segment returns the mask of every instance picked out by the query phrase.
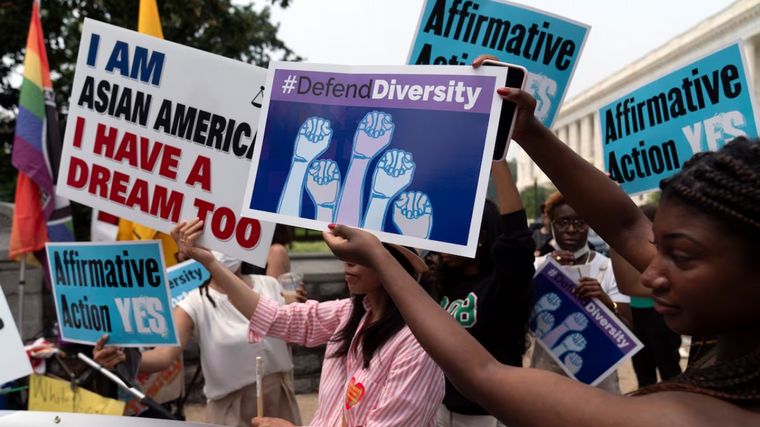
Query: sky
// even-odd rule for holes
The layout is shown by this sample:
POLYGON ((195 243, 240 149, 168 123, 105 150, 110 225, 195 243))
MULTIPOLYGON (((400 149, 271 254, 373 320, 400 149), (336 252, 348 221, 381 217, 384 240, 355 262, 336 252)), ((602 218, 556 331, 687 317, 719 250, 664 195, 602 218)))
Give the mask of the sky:
MULTIPOLYGON (((279 36, 290 48, 310 62, 352 65, 401 65, 405 63, 418 22, 423 0, 294 0, 287 9, 272 7, 273 21, 280 24, 279 36)), ((590 25, 591 29, 566 98, 570 99, 676 36, 686 31, 701 21, 729 6, 734 0, 539 0, 527 1, 513 0, 514 3, 521 3, 590 25)))

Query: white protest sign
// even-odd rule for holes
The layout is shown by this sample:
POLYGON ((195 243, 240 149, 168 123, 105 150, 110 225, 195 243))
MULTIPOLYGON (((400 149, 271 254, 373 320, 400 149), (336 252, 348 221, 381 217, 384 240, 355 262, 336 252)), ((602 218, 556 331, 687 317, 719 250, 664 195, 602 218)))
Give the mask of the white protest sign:
POLYGON ((200 244, 264 267, 275 224, 237 216, 255 143, 266 72, 261 68, 92 20, 85 19, 70 103, 58 184, 59 195, 167 233, 178 221, 198 217, 206 222, 200 244))
POLYGON ((23 346, 23 344, 3 291, 0 287, 0 346, 2 349, 2 363, 0 363, 0 384, 14 380, 18 378, 26 376, 32 373, 32 368, 23 346))

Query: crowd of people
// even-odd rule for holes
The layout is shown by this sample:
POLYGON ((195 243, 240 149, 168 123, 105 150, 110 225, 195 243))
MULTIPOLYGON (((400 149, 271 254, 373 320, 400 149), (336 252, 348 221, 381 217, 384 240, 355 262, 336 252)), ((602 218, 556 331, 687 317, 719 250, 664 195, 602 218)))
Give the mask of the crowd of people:
MULTIPOLYGON (((640 210, 617 184, 570 149, 534 117, 535 99, 520 89, 500 88, 497 93, 518 106, 513 137, 561 191, 546 200, 543 226, 531 233, 522 202, 505 162, 493 162, 492 171, 499 203, 486 202, 475 259, 432 253, 423 259, 415 249, 382 243, 371 233, 337 224, 323 233, 326 244, 343 263, 350 299, 322 302, 306 300, 285 304, 274 276, 287 270, 274 254, 267 267, 253 275, 240 273, 240 262, 196 245, 205 224, 196 218, 181 222, 171 233, 182 256, 198 260, 213 277, 173 311, 183 346, 146 350, 136 362, 120 349, 107 346, 106 336, 95 348, 95 359, 112 368, 125 363, 142 372, 158 371, 177 356, 193 334, 199 339, 209 422, 227 425, 290 426, 302 423, 293 394, 292 361, 285 343, 326 347, 313 426, 671 426, 760 425, 760 273, 752 245, 760 236, 760 142, 739 137, 716 152, 697 153, 675 176, 662 182, 659 208, 640 210), (530 341, 527 327, 533 302, 532 277, 547 257, 580 272, 574 296, 584 301, 594 297, 633 329, 646 346, 633 360, 640 389, 622 396, 615 373, 594 388, 568 378, 539 346, 534 350, 529 369, 522 366, 530 341), (682 373, 678 353, 681 335, 709 337, 717 342, 682 373), (263 389, 268 400, 263 414, 256 414, 254 354, 267 353, 263 389), (610 259, 589 246, 588 234, 592 228, 611 246, 610 259)), ((476 68, 489 56, 474 60, 476 68)))

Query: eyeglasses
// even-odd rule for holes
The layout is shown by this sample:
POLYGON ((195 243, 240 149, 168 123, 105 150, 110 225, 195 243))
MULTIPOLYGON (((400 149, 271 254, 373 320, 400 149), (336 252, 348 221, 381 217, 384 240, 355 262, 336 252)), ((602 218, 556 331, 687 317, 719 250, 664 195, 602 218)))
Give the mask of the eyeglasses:
POLYGON ((553 221, 552 220, 552 224, 557 228, 562 229, 568 229, 571 225, 577 230, 584 230, 588 228, 588 224, 585 220, 578 218, 572 218, 574 219, 566 218, 560 218, 553 221))

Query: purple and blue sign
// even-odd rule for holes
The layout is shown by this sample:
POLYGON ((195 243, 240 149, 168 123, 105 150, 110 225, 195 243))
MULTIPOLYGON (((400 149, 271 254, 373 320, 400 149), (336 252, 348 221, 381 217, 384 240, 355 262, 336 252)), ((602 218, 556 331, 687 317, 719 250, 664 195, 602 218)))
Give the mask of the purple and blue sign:
POLYGON ((249 179, 243 215, 320 230, 330 223, 339 223, 370 230, 383 241, 474 257, 501 102, 495 90, 505 80, 507 70, 494 68, 474 70, 469 67, 348 67, 293 63, 275 63, 270 69, 265 116, 260 122, 259 138, 249 179))
POLYGON ((529 327, 537 342, 565 372, 569 376, 587 384, 596 385, 610 374, 624 361, 631 357, 644 346, 638 339, 606 306, 596 299, 580 300, 572 292, 577 285, 575 281, 566 275, 560 265, 550 259, 538 271, 534 278, 534 307, 531 315, 529 327))

